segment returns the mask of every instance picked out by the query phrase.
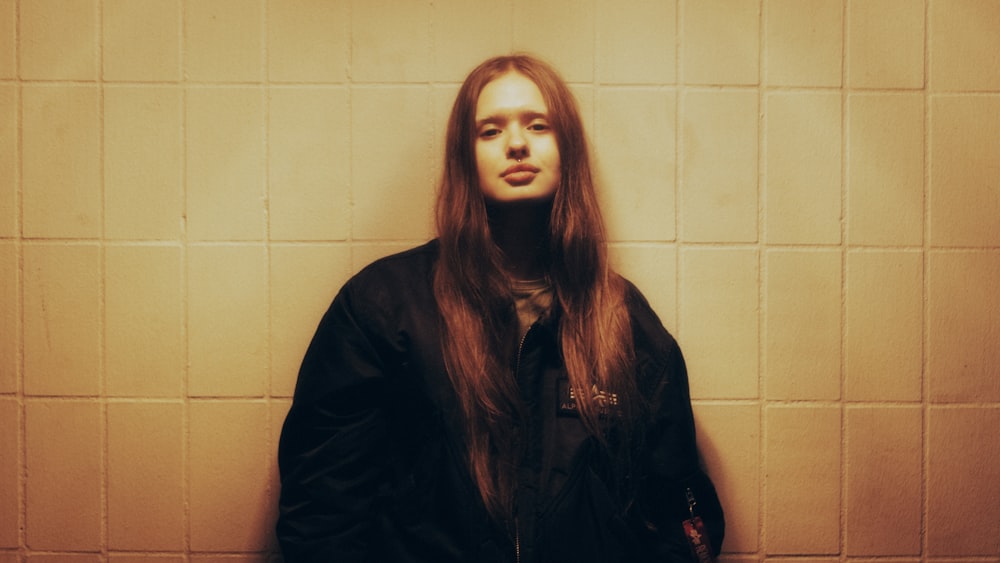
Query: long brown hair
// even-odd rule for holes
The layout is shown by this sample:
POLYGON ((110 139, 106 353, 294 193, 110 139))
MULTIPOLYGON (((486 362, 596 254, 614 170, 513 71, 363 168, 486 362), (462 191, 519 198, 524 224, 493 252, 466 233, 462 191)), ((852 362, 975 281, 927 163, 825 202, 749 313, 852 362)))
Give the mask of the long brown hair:
POLYGON ((443 349, 446 366, 465 418, 469 466, 484 503, 494 516, 502 520, 510 516, 519 452, 511 429, 516 426, 520 407, 519 392, 509 364, 511 326, 515 326, 510 282, 503 272, 502 255, 491 236, 488 207, 480 191, 475 154, 475 111, 480 93, 487 84, 507 72, 519 72, 537 85, 547 106, 560 155, 562 178, 550 206, 547 242, 548 276, 554 286, 559 322, 559 345, 570 384, 576 391, 577 408, 588 431, 604 445, 608 422, 630 418, 636 394, 631 372, 633 349, 630 321, 624 304, 626 283, 609 269, 606 253, 606 232, 596 196, 586 137, 574 97, 561 77, 547 64, 526 54, 490 58, 471 72, 459 90, 447 127, 444 170, 435 211, 441 255, 435 271, 434 291, 443 320, 443 349), (592 390, 617 398, 617 408, 609 414, 592 390))

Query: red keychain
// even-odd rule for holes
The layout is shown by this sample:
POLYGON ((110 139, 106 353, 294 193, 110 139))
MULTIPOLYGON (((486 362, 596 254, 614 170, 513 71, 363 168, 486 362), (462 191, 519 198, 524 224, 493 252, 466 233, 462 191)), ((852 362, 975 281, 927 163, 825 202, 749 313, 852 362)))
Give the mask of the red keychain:
POLYGON ((694 506, 697 504, 692 491, 689 487, 686 492, 688 505, 691 518, 682 522, 686 537, 693 554, 700 563, 716 563, 710 547, 710 543, 708 533, 700 517, 694 515, 694 506))

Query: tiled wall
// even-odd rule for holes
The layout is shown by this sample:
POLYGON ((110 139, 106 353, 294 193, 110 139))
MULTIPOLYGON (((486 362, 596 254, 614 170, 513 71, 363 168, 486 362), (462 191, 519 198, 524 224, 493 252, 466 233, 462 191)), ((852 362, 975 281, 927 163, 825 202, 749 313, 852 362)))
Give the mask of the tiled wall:
POLYGON ((0 562, 261 561, 269 556, 276 491, 275 444, 303 349, 323 309, 346 276, 377 256, 421 242, 431 235, 430 207, 440 163, 442 128, 457 83, 478 60, 515 49, 534 51, 555 63, 571 81, 585 111, 600 171, 617 264, 643 288, 688 355, 703 451, 728 509, 727 561, 795 556, 819 563, 849 559, 999 561, 1000 549, 1000 3, 996 0, 580 0, 472 2, 464 0, 0 0, 0 562))

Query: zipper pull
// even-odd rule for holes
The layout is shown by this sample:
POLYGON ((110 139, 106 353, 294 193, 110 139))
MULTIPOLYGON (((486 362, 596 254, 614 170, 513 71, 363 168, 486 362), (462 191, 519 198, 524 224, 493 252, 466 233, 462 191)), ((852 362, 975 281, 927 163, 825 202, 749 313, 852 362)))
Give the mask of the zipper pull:
POLYGON ((692 519, 694 518, 694 508, 697 502, 693 493, 690 487, 686 487, 686 497, 688 505, 689 512, 692 519))

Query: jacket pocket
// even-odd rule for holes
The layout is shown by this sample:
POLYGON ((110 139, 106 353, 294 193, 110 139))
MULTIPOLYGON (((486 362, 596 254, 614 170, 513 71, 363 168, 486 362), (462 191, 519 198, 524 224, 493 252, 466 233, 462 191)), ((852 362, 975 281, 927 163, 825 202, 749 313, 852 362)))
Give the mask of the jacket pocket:
POLYGON ((652 488, 650 498, 655 503, 663 503, 659 506, 651 506, 648 500, 645 504, 648 526, 655 528, 660 536, 681 538, 684 522, 693 517, 700 517, 708 534, 711 550, 716 556, 720 552, 725 533, 725 520, 722 506, 713 483, 705 473, 699 470, 682 479, 663 482, 659 487, 652 488))
POLYGON ((539 560, 554 563, 600 563, 637 561, 632 552, 638 543, 622 516, 618 506, 605 484, 589 467, 577 469, 567 482, 564 488, 539 520, 538 539, 539 560))

